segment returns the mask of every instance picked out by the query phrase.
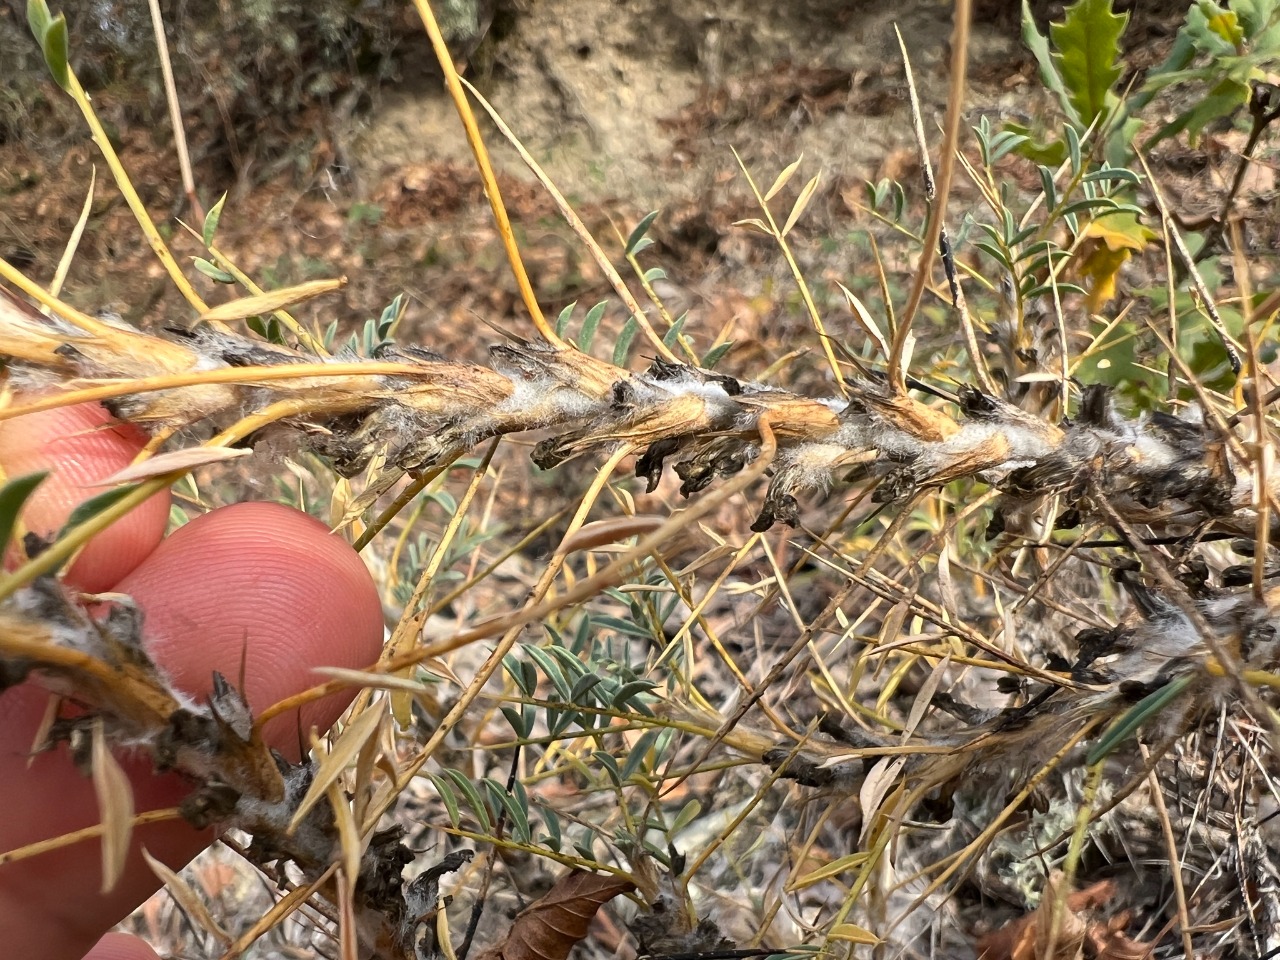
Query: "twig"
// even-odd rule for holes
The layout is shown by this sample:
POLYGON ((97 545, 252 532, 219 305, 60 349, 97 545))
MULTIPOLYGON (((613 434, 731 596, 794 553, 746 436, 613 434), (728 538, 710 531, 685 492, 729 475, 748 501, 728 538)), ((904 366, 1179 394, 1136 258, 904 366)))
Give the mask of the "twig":
POLYGON ((1178 253, 1190 276, 1208 317, 1225 351, 1233 373, 1238 376, 1243 366, 1240 356, 1220 315, 1193 257, 1172 220, 1159 186, 1143 156, 1139 153, 1137 157, 1146 175, 1163 221, 1178 253))
MULTIPOLYGON (((722 723, 716 733, 701 750, 691 769, 697 770, 701 765, 758 701, 792 661, 798 656, 839 609, 854 588, 856 581, 850 580, 835 593, 821 611, 777 661, 762 680, 722 723)), ((863 560, 862 569, 870 569, 910 515, 912 501, 908 501, 894 518, 876 545, 863 560)), ((666 794, 677 789, 687 778, 687 774, 665 789, 666 794)))
POLYGON ((1229 191, 1224 198, 1219 212, 1206 223, 1183 224, 1184 228, 1194 230, 1207 227, 1193 262, 1198 264, 1213 254, 1216 246, 1223 236, 1234 205, 1253 157, 1253 152, 1267 127, 1280 116, 1280 87, 1261 81, 1254 81, 1248 106, 1252 121, 1249 135, 1238 159, 1229 191))
POLYGON ((491 162, 473 113, 467 100, 464 88, 428 0, 413 0, 445 76, 445 80, 474 155, 487 197, 513 273, 524 303, 539 334, 551 345, 563 349, 567 346, 547 320, 541 309, 521 257, 491 162))
MULTIPOLYGON (((929 279, 934 255, 941 239, 946 207, 954 171, 961 124, 967 65, 969 31, 972 8, 972 0, 955 0, 954 25, 951 40, 952 53, 950 81, 939 177, 935 196, 929 207, 929 214, 924 235, 921 256, 909 295, 893 337, 889 368, 890 384, 897 393, 905 393, 904 374, 902 362, 906 341, 929 279)), ((918 113, 918 101, 913 94, 913 107, 918 113)))
MULTIPOLYGON (((1177 904, 1178 918, 1186 960, 1193 960, 1196 956, 1191 934, 1191 922, 1189 917, 1187 898, 1182 876, 1182 867, 1172 826, 1160 783, 1153 768, 1149 772, 1147 777, 1153 804, 1156 810, 1169 860, 1171 879, 1177 904)), ((1150 754, 1145 744, 1139 743, 1139 749, 1145 762, 1150 762, 1150 754)))
MULTIPOLYGON (((479 888, 476 892, 467 928, 462 942, 455 952, 457 960, 467 960, 486 902, 494 871, 495 851, 491 851, 487 859, 479 888)), ((508 795, 513 794, 515 783, 517 779, 521 754, 521 744, 517 743, 513 752, 506 788, 508 795)), ((498 813, 498 817, 494 829, 495 838, 501 841, 505 829, 507 813, 504 806, 498 813)))
POLYGON ((616 269, 562 193, 487 99, 469 82, 464 79, 460 82, 481 105, 502 134, 517 151, 525 163, 549 193, 566 222, 587 248, 598 266, 651 344, 661 357, 673 363, 681 362, 652 327, 642 308, 616 269))
POLYGON ((175 286, 191 306, 201 313, 207 312, 208 306, 182 272, 151 218, 138 194, 96 113, 87 94, 73 71, 68 70, 69 87, 67 91, 78 106, 92 133, 93 137, 130 209, 153 251, 175 286))
POLYGON ((159 0, 148 0, 151 17, 162 73, 167 103, 173 128, 182 180, 194 220, 198 222, 204 222, 205 214, 196 192, 193 174, 170 57, 159 0))

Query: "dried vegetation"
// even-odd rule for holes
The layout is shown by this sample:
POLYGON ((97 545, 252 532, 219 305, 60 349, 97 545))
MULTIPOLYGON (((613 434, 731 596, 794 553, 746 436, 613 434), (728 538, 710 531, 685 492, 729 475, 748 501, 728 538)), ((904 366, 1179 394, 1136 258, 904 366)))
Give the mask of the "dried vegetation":
MULTIPOLYGON (((508 249, 538 336, 498 335, 484 367, 393 340, 401 302, 344 348, 286 311, 341 281, 262 294, 214 246, 220 206, 204 221, 205 272, 253 294, 212 309, 191 292, 199 323, 154 336, 76 311, 5 263, 4 278, 26 297, 0 295, 0 344, 12 393, 1 417, 94 398, 173 447, 0 583, 0 679, 39 682, 86 711, 49 729, 48 748, 64 740, 100 783, 112 782, 110 745, 130 744, 193 782, 183 816, 248 834, 241 854, 293 881, 255 935, 310 899, 342 956, 451 957, 445 875, 465 871, 454 892, 480 915, 495 877, 543 860, 575 868, 490 948, 501 957, 565 957, 602 902, 635 891, 627 949, 655 956, 922 955, 1012 958, 1268 955, 1280 942, 1272 704, 1280 652, 1273 303, 1251 289, 1258 272, 1236 245, 1233 283, 1211 287, 1198 268, 1231 233, 1232 192, 1192 253, 1135 146, 1142 131, 1167 139, 1246 110, 1253 126, 1242 170, 1275 116, 1275 90, 1262 77, 1279 14, 1264 2, 1221 11, 1204 1, 1187 17, 1185 58, 1124 87, 1113 41, 1125 24, 1104 0, 1079 0, 1045 38, 1027 15, 1027 37, 1066 119, 1043 130, 974 128, 975 151, 960 149, 968 2, 958 2, 950 101, 936 184, 926 150, 923 227, 901 184, 868 185, 867 211, 925 252, 905 299, 880 270, 880 317, 845 290, 857 337, 837 336, 816 307, 788 240, 818 178, 775 220, 799 162, 757 193, 761 213, 740 226, 772 238, 794 274, 828 364, 827 394, 716 372, 724 349, 698 354, 683 320, 635 300, 656 278, 639 266, 651 217, 622 244, 637 283, 625 284, 595 240, 583 238, 630 315, 608 362, 590 354, 602 311, 596 309, 568 340, 572 309, 553 324, 541 315, 512 240, 508 249), (173 691, 141 647, 137 610, 94 621, 53 575, 78 544, 124 509, 204 462, 176 452, 213 432, 204 448, 246 446, 330 467, 334 518, 376 556, 382 534, 397 532, 388 587, 404 607, 380 663, 328 682, 365 688, 343 724, 300 765, 270 755, 255 718, 225 679, 206 704, 173 691), (605 460, 519 608, 432 634, 430 617, 484 587, 510 548, 478 570, 493 533, 468 519, 503 439, 537 431, 532 461, 547 471, 575 458, 605 460), (1196 102, 1156 132, 1140 111, 1195 70, 1235 70, 1244 100, 1196 102), (465 491, 413 562, 400 564, 428 496, 441 497, 446 471, 479 448, 465 491), (426 832, 454 849, 410 882, 405 827, 382 821, 401 797, 433 820, 426 832), (954 175, 969 176, 989 207, 949 235, 946 198, 954 175), (1168 268, 1170 296, 1162 288, 1117 299, 1116 280, 1130 258, 1168 268), (639 515, 636 498, 662 490, 669 467, 690 505, 666 518, 639 515), (1141 383, 1106 381, 1108 351, 1131 341, 1146 350, 1141 383), (853 496, 826 530, 813 529, 803 505, 832 490, 853 496), (1019 209, 1000 172, 1015 163, 1038 171, 1039 194, 1019 209), (656 357, 641 371, 626 363, 636 335, 656 357), (645 492, 612 473, 630 455, 645 492), (491 851, 476 874, 463 842, 491 851), (740 496, 752 503, 750 529, 731 511, 740 496), (928 297, 948 305, 933 320, 919 307, 928 297), (457 656, 497 637, 481 660, 457 656), (970 311, 962 287, 977 287, 982 304, 970 311), (947 286, 932 286, 936 248, 947 286)), ((420 6, 462 114, 471 118, 464 91, 424 4, 420 6)), ((74 99, 79 89, 47 31, 44 55, 74 99)), ((845 80, 806 72, 806 96, 822 100, 845 80)), ((500 224, 502 200, 477 136, 477 159, 500 224)), ((126 803, 103 821, 128 840, 126 803)), ((22 477, 5 488, 10 517, 23 497, 22 477)), ((222 935, 225 957, 249 946, 222 935)))

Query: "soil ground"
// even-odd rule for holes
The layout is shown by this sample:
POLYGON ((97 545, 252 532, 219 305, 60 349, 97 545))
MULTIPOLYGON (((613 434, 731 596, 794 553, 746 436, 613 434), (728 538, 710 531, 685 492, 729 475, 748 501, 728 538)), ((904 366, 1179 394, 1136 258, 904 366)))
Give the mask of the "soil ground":
MULTIPOLYGON (((691 309, 690 333, 716 332, 733 319, 734 362, 750 365, 808 328, 784 264, 769 242, 731 224, 758 211, 732 153, 736 149, 757 180, 765 182, 803 154, 803 167, 775 204, 784 211, 804 181, 821 170, 821 187, 792 237, 802 268, 829 310, 841 309, 831 278, 858 290, 870 284, 862 185, 888 177, 913 190, 919 177, 894 26, 900 29, 913 62, 928 131, 936 133, 946 95, 950 6, 944 3, 817 2, 771 5, 745 0, 715 4, 709 12, 664 0, 628 5, 599 0, 542 0, 517 6, 503 36, 480 48, 470 69, 474 80, 610 250, 647 210, 661 209, 646 265, 661 265, 669 276, 658 291, 676 313, 691 309)), ((401 83, 376 92, 370 109, 342 120, 312 110, 297 123, 297 156, 271 170, 196 171, 203 205, 230 191, 218 236, 221 249, 266 287, 343 274, 351 281, 341 297, 316 304, 311 316, 355 328, 402 290, 413 300, 404 332, 437 349, 478 352, 477 320, 525 329, 517 297, 456 117, 436 78, 406 67, 401 83)), ((112 310, 144 326, 186 321, 189 315, 153 260, 87 137, 77 142, 20 141, 0 144, 0 253, 40 279, 51 276, 84 200, 90 166, 99 172, 93 210, 69 283, 69 296, 87 309, 112 310)), ((515 154, 489 126, 486 135, 538 294, 549 311, 607 298, 608 287, 515 154)), ((985 3, 973 30, 969 123, 1052 117, 1020 41, 1016 16, 1001 3, 985 3)), ((189 218, 169 137, 161 124, 123 128, 118 142, 126 167, 181 255, 200 252, 176 221, 189 218)), ((1177 25, 1168 3, 1139 5, 1127 36, 1135 68, 1154 60, 1177 25)), ((976 196, 962 180, 954 188, 958 212, 976 196)), ((1215 194, 1212 168, 1200 186, 1206 206, 1215 194)), ((201 277, 202 291, 212 302, 228 294, 201 277)))

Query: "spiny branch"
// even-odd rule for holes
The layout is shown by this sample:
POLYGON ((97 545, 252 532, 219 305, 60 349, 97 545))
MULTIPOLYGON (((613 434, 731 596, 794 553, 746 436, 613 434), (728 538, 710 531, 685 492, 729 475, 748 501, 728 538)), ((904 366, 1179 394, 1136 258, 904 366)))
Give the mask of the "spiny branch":
MULTIPOLYGON (((136 388, 105 401, 115 415, 164 435, 203 421, 236 421, 222 436, 289 431, 350 477, 382 457, 388 466, 361 498, 367 507, 402 475, 442 468, 481 442, 532 430, 547 431, 532 456, 544 468, 606 448, 641 451, 635 470, 653 489, 670 461, 686 496, 733 474, 721 494, 737 493, 772 471, 755 529, 798 520, 800 496, 842 479, 874 484, 873 499, 905 507, 925 489, 972 476, 1002 491, 989 532, 1031 535, 1090 519, 1125 534, 1136 525, 1176 534, 1193 526, 1247 536, 1255 534, 1256 503, 1277 491, 1253 491, 1255 473, 1220 418, 1153 413, 1129 420, 1114 411, 1105 388, 1086 387, 1074 419, 1056 425, 968 385, 929 404, 872 378, 849 382, 850 399, 816 398, 662 359, 635 373, 564 346, 514 340, 491 347, 489 367, 455 360, 417 347, 385 346, 372 361, 340 354, 328 359, 206 326, 158 337, 96 321, 92 329, 41 315, 18 299, 0 295, 0 349, 17 390, 127 382, 136 388)), ((243 828, 255 837, 255 859, 295 861, 309 882, 325 885, 343 840, 330 802, 303 804, 318 771, 314 764, 290 765, 269 753, 240 694, 218 677, 208 703, 198 705, 174 691, 140 646, 137 619, 127 610, 96 624, 50 579, 21 586, 0 609, 0 683, 11 685, 31 678, 89 708, 86 717, 105 724, 111 742, 148 746, 159 767, 181 770, 197 787, 182 811, 192 822, 243 828)), ((1117 576, 1144 621, 1079 639, 1080 655, 1067 686, 1051 682, 1019 712, 977 717, 972 729, 917 747, 922 783, 1014 740, 1054 745, 1129 707, 1138 691, 1151 697, 1177 680, 1178 701, 1165 722, 1185 720, 1194 693, 1226 690, 1228 675, 1261 676, 1277 661, 1274 590, 1260 602, 1225 592, 1185 611, 1123 573, 1117 576), (1243 672, 1214 653, 1237 649, 1243 672)), ((362 931, 371 931, 377 957, 423 960, 432 942, 418 931, 438 892, 400 881, 408 854, 396 832, 376 833, 363 856, 355 888, 362 931)), ((815 784, 855 777, 864 758, 886 753, 886 743, 853 744, 808 748, 787 760, 790 774, 815 784)), ((565 600, 581 601, 617 576, 617 563, 571 590, 565 600)), ((55 726, 50 736, 80 742, 84 732, 73 721, 55 726)), ((616 562, 631 563, 650 549, 659 529, 616 562)))
POLYGON ((490 347, 490 366, 453 360, 420 347, 385 345, 370 362, 340 355, 318 363, 313 355, 206 326, 157 338, 126 327, 101 326, 93 334, 44 317, 15 299, 0 296, 0 355, 8 357, 15 387, 81 386, 189 374, 188 386, 126 393, 105 401, 116 416, 154 431, 172 431, 203 421, 262 416, 255 438, 291 430, 347 478, 362 472, 378 455, 388 464, 352 508, 362 512, 406 472, 416 474, 446 465, 484 440, 535 430, 551 434, 535 446, 532 459, 543 468, 622 443, 642 450, 635 469, 653 491, 670 462, 686 497, 742 469, 759 454, 759 421, 767 415, 779 447, 755 529, 799 521, 799 496, 828 489, 836 480, 875 483, 874 501, 901 504, 917 490, 972 476, 994 484, 1003 493, 990 534, 1038 532, 1045 525, 1071 526, 1084 516, 1105 520, 1090 491, 1097 490, 1129 521, 1160 528, 1201 523, 1248 536, 1254 524, 1253 472, 1215 418, 1157 412, 1127 420, 1114 410, 1104 387, 1085 387, 1075 418, 1056 425, 970 386, 957 390, 954 414, 873 380, 850 381, 850 399, 812 398, 769 385, 658 359, 642 372, 629 371, 571 348, 517 340, 490 347), (1052 494, 1065 503, 1056 516, 1040 516, 1040 506, 1052 494), (230 383, 239 368, 245 379, 230 383))

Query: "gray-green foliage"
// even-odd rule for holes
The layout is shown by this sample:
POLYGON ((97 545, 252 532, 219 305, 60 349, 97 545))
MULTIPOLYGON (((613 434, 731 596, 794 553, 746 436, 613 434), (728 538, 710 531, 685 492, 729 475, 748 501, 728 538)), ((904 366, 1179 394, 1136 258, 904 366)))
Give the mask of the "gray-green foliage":
MULTIPOLYGON (((503 813, 518 841, 540 845, 557 854, 573 852, 588 860, 594 859, 597 838, 625 848, 642 848, 659 862, 667 862, 669 841, 697 811, 666 810, 652 793, 653 778, 670 763, 680 733, 654 715, 663 670, 636 662, 636 653, 662 636, 661 624, 672 615, 679 601, 674 595, 609 591, 601 601, 602 609, 585 610, 564 633, 548 625, 545 642, 521 644, 502 661, 514 695, 501 709, 529 761, 560 743, 588 736, 594 748, 586 758, 573 751, 556 753, 559 761, 573 767, 585 791, 613 794, 617 803, 600 809, 619 811, 621 818, 607 827, 588 816, 574 836, 564 836, 558 815, 548 806, 535 802, 531 810, 529 795, 518 781, 510 792, 492 779, 476 784, 450 770, 448 778, 432 777, 455 825, 468 807, 473 824, 486 833, 503 813), (623 732, 632 732, 634 740, 623 740, 623 732)), ((660 580, 655 573, 648 581, 655 587, 660 580)))
MULTIPOLYGON (((1075 0, 1045 33, 1036 23, 1030 3, 1023 3, 1023 37, 1037 64, 1041 82, 1061 110, 1038 119, 1035 129, 1009 122, 998 129, 984 117, 972 128, 978 157, 972 173, 982 189, 985 208, 967 212, 953 239, 956 250, 975 248, 982 253, 973 304, 981 324, 997 324, 1002 316, 1015 326, 1021 356, 1006 357, 1015 375, 1035 373, 1033 344, 1025 322, 1028 315, 1055 311, 1054 298, 1081 294, 1090 313, 1114 298, 1121 269, 1130 259, 1144 256, 1159 236, 1159 223, 1144 199, 1137 146, 1145 129, 1148 145, 1183 134, 1193 143, 1208 123, 1245 121, 1245 105, 1252 119, 1251 146, 1275 117, 1274 92, 1264 77, 1280 55, 1280 4, 1275 0, 1245 0, 1226 7, 1207 0, 1190 5, 1168 56, 1144 74, 1133 77, 1121 45, 1128 15, 1117 13, 1115 0, 1075 0), (1023 161, 1034 162, 1041 190, 1029 198, 1013 188, 1003 169, 1023 161), (1177 86, 1179 98, 1154 104, 1155 94, 1177 86)), ((1084 382, 1108 382, 1138 406, 1149 406, 1169 391, 1168 376, 1144 361, 1158 347, 1142 320, 1122 320, 1078 359, 1074 374, 1084 382)), ((1183 292, 1171 316, 1180 355, 1201 382, 1217 389, 1229 388, 1233 374, 1222 334, 1191 294, 1183 292)), ((907 205, 908 191, 893 181, 866 184, 868 207, 880 218, 918 230, 918 213, 907 205)), ((1168 296, 1162 280, 1150 288, 1130 288, 1127 294, 1164 314, 1168 296)), ((1213 244, 1215 225, 1187 228, 1187 241, 1193 249, 1213 244)), ((1242 318, 1231 305, 1217 308, 1226 331, 1237 331, 1242 318)), ((1209 258, 1199 269, 1212 288, 1219 270, 1209 258)))

